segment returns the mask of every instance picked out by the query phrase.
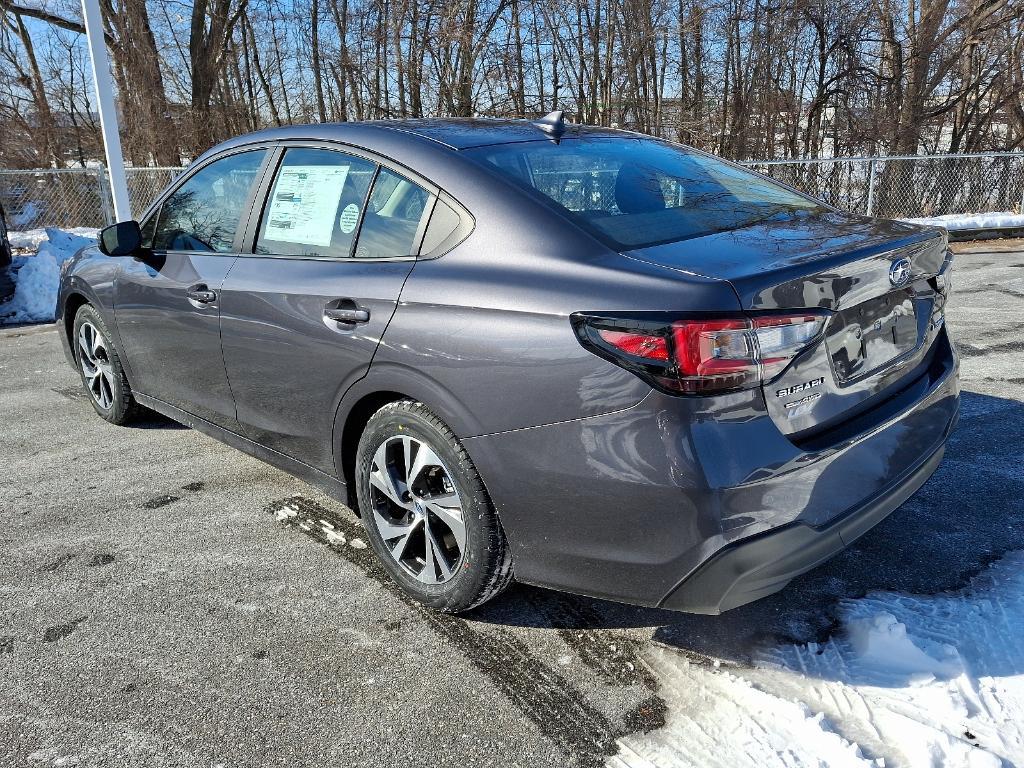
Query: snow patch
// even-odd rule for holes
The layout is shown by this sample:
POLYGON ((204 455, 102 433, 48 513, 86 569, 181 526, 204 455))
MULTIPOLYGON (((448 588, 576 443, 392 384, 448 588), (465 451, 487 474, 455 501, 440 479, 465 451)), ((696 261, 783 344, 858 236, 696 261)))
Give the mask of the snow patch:
POLYGON ((344 546, 346 543, 346 538, 342 533, 332 529, 326 529, 325 527, 324 532, 329 545, 344 546))
MULTIPOLYGON (((37 249, 47 238, 47 228, 42 228, 8 232, 9 241, 12 249, 37 249)), ((57 230, 68 234, 95 239, 99 230, 87 227, 77 227, 57 230)))
POLYGON ((278 521, 285 521, 294 518, 298 515, 298 510, 291 506, 285 506, 275 511, 275 516, 278 521))
POLYGON ((670 709, 664 729, 621 739, 619 753, 608 762, 616 768, 695 765, 821 766, 878 765, 913 768, 939 766, 993 767, 1024 764, 1024 551, 1006 555, 958 592, 927 596, 877 592, 860 599, 839 602, 837 610, 841 630, 824 644, 772 645, 757 651, 752 668, 720 670, 659 648, 648 659, 670 709))
MULTIPOLYGON (((0 307, 0 320, 15 323, 53 321, 59 288, 61 265, 81 249, 95 244, 95 230, 90 230, 91 236, 85 236, 47 227, 44 231, 46 239, 39 242, 37 254, 18 260, 14 266, 19 268, 13 272, 16 288, 15 293, 11 300, 0 307)), ((10 233, 14 235, 22 235, 26 233, 10 233)))
POLYGON ((37 750, 29 754, 27 758, 29 762, 51 761, 59 756, 59 751, 54 748, 47 748, 45 749, 37 750))
POLYGON ((948 230, 960 230, 1006 228, 1013 228, 1024 227, 1024 215, 1011 212, 998 212, 996 213, 970 214, 954 214, 923 218, 908 218, 900 220, 911 223, 942 227, 948 230))
POLYGON ((33 764, 46 763, 55 768, 66 768, 80 764, 81 760, 78 755, 67 755, 61 756, 59 750, 55 748, 49 748, 31 752, 27 757, 28 763, 33 764))

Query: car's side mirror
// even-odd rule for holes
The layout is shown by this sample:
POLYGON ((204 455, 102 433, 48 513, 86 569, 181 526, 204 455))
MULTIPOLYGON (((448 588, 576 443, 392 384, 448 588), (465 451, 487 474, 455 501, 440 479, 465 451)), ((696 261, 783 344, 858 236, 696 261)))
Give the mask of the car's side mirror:
POLYGON ((128 256, 136 253, 142 248, 142 235, 139 222, 132 220, 115 224, 105 228, 100 232, 99 243, 100 251, 109 256, 128 256))

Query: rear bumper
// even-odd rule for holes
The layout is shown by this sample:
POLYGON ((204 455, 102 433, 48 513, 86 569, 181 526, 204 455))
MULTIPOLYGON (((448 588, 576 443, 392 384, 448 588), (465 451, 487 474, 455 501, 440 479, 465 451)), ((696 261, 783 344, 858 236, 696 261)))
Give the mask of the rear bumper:
POLYGON ((863 506, 824 526, 817 527, 795 523, 726 547, 710 558, 666 597, 660 606, 668 609, 704 614, 718 614, 780 591, 794 578, 814 568, 847 547, 884 519, 915 493, 936 470, 945 451, 944 443, 918 467, 880 495, 865 502, 863 506))
POLYGON ((829 558, 890 514, 925 482, 938 464, 959 412, 958 360, 944 332, 934 345, 927 371, 887 401, 828 434, 796 442, 781 434, 768 414, 760 392, 744 392, 710 398, 679 398, 652 392, 644 401, 624 411, 551 425, 465 439, 463 443, 482 474, 511 545, 518 581, 624 602, 706 613, 728 610, 783 588, 791 579, 829 558))

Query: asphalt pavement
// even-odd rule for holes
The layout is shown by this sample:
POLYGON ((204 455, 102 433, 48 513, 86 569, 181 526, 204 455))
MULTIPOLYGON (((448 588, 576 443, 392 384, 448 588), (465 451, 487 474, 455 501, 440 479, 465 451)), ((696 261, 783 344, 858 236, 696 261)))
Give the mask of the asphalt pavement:
POLYGON ((522 586, 462 618, 433 614, 403 598, 376 565, 353 513, 308 485, 209 438, 160 418, 124 429, 96 417, 50 326, 0 329, 0 740, 0 766, 473 766, 594 766, 616 751, 616 737, 660 726, 666 713, 657 680, 645 663, 644 652, 656 643, 702 662, 744 664, 757 643, 768 640, 808 641, 828 636, 836 601, 878 589, 932 593, 960 586, 989 562, 1024 542, 1024 245, 999 242, 960 245, 948 322, 962 355, 963 414, 942 466, 920 492, 856 545, 774 596, 718 617, 701 617, 619 605, 522 586))

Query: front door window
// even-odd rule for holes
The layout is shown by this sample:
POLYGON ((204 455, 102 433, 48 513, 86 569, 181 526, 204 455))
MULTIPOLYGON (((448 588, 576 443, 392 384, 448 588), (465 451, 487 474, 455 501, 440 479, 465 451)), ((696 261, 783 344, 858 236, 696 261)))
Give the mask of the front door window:
POLYGON ((162 203, 152 237, 152 247, 156 250, 229 253, 234 250, 233 244, 265 155, 266 150, 256 150, 234 154, 213 162, 193 175, 162 203))

